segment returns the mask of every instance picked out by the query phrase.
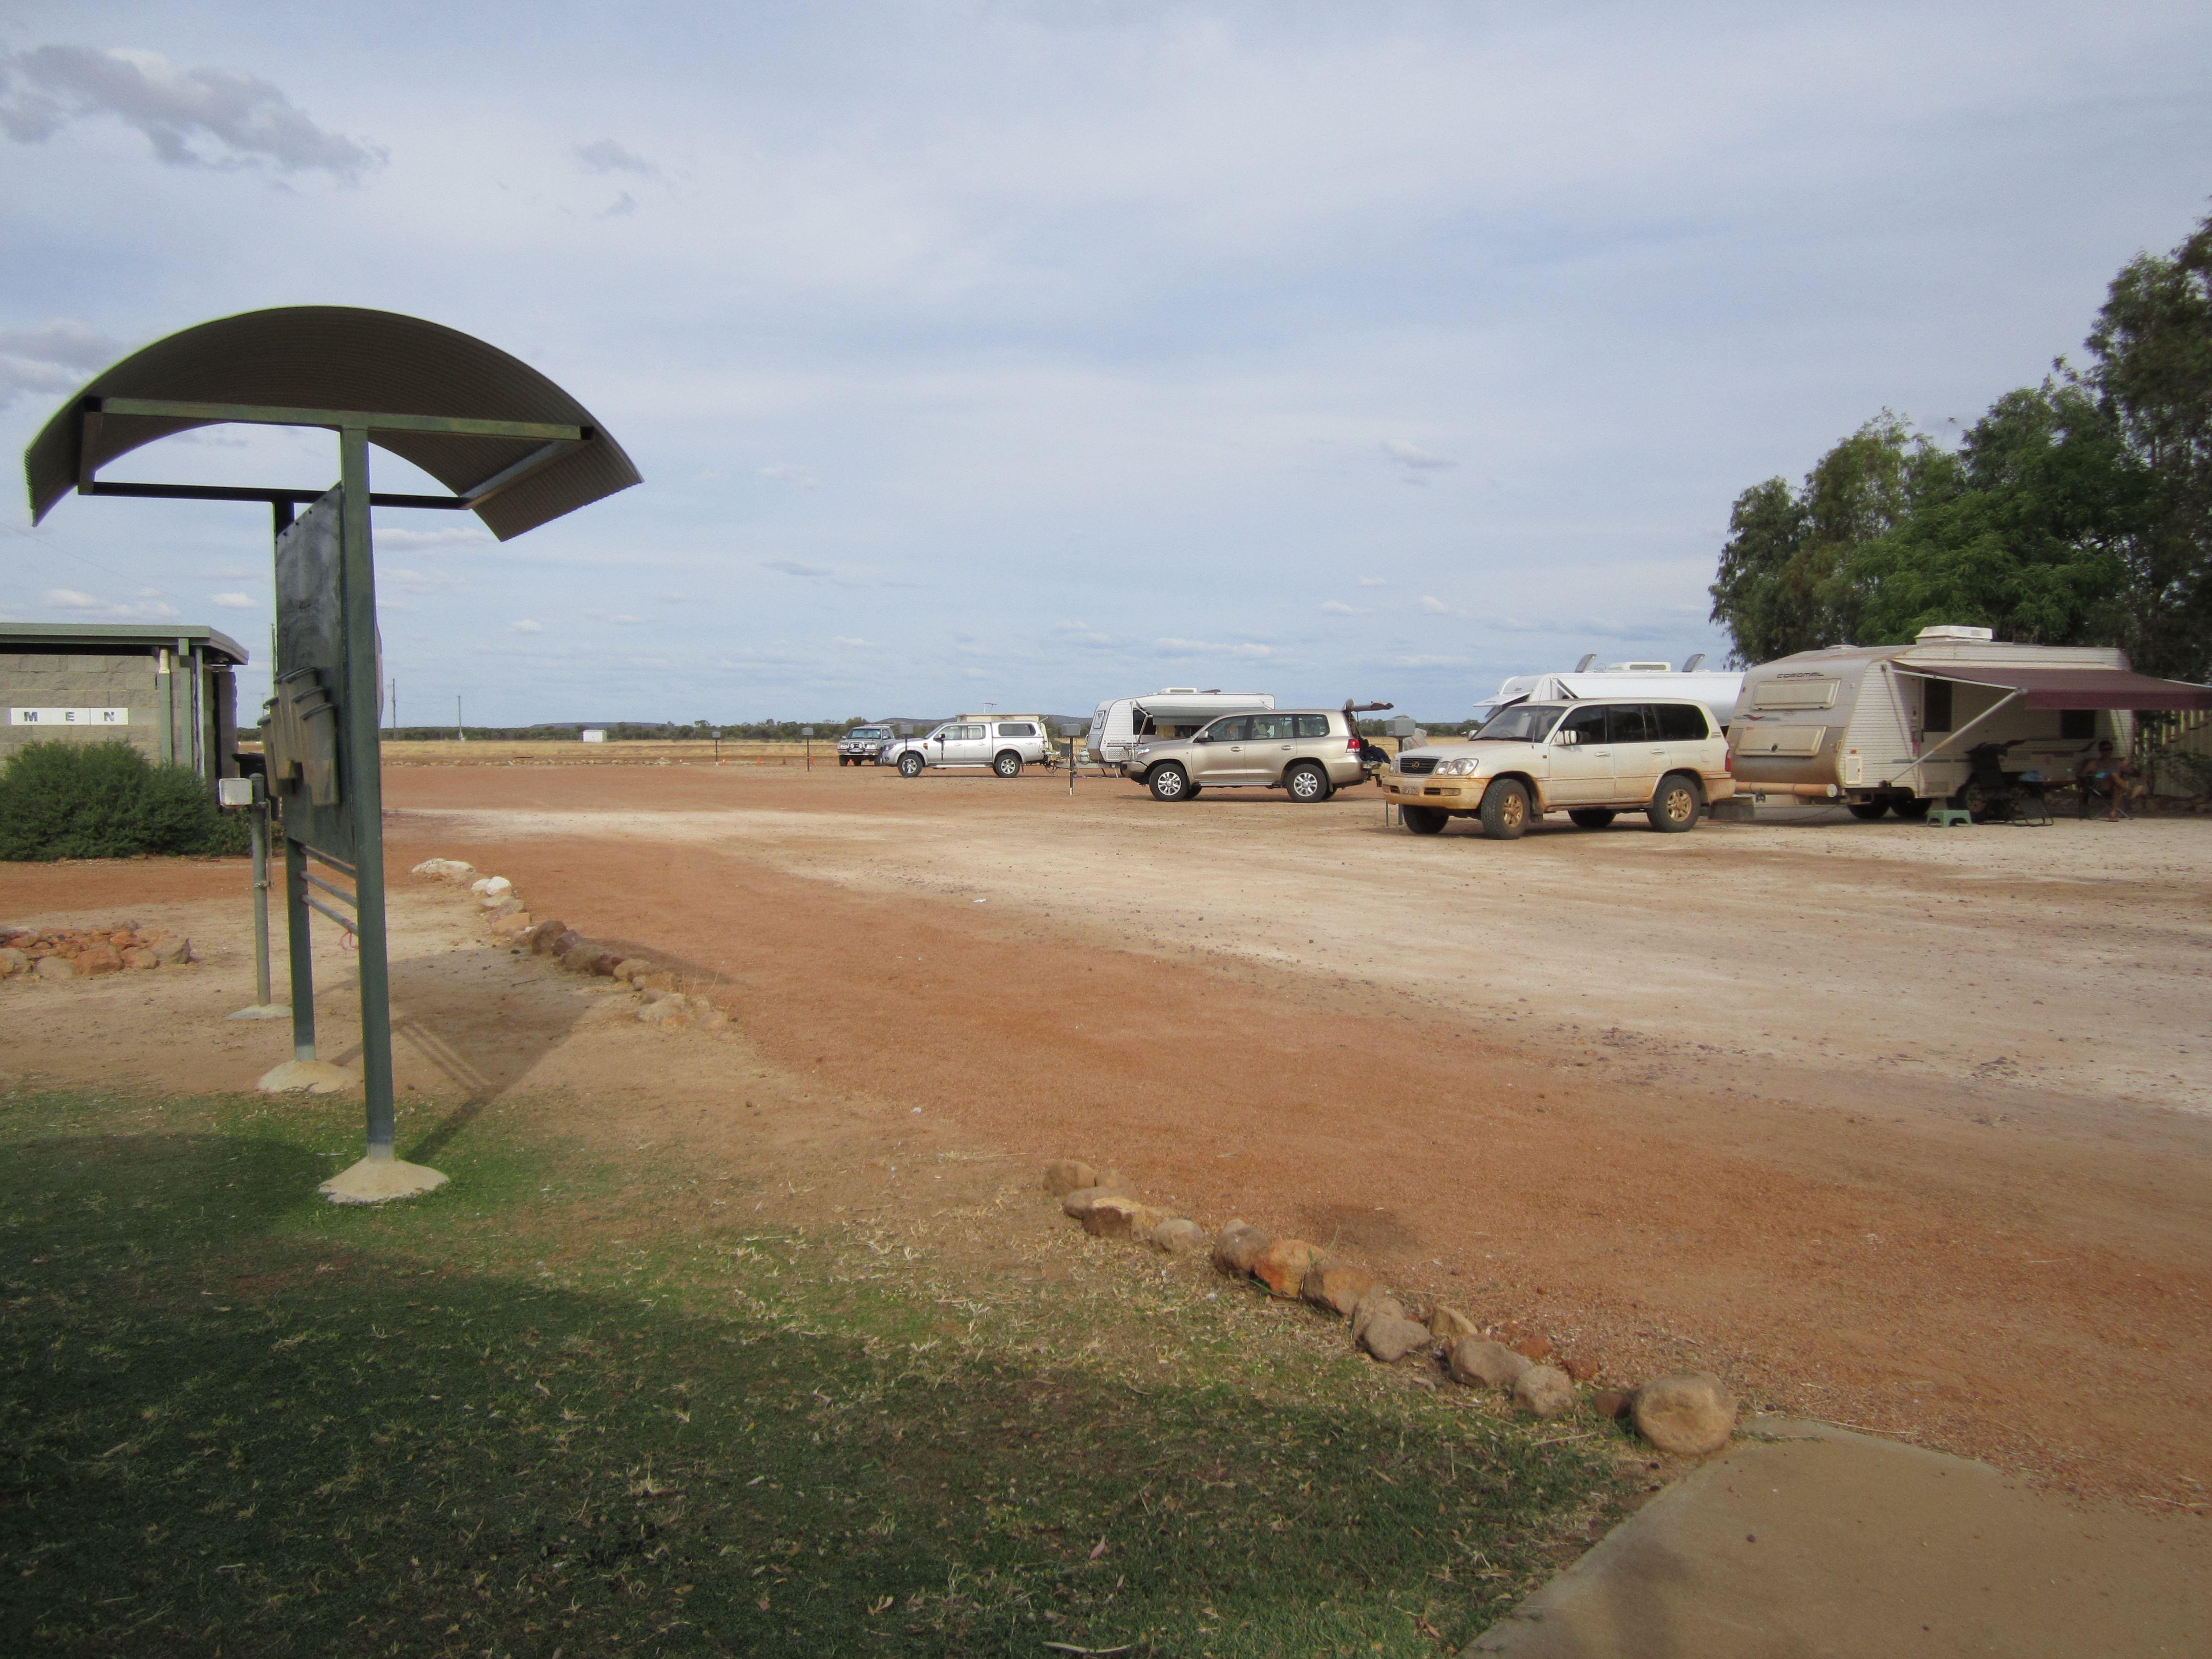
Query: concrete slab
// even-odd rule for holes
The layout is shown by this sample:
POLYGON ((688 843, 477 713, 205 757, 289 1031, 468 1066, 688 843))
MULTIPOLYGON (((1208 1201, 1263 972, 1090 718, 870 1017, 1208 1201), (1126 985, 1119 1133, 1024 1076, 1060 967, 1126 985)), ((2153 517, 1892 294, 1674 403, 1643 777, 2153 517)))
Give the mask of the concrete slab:
POLYGON ((2038 1491, 1982 1464, 1818 1424, 1757 1419, 1732 1449, 1672 1486, 1466 1650, 1530 1659, 1909 1659, 1920 1656, 2003 1655, 2008 1659, 2116 1659, 2212 1652, 2212 1522, 2189 1514, 2161 1518, 2116 1504, 2085 1505, 2038 1491))

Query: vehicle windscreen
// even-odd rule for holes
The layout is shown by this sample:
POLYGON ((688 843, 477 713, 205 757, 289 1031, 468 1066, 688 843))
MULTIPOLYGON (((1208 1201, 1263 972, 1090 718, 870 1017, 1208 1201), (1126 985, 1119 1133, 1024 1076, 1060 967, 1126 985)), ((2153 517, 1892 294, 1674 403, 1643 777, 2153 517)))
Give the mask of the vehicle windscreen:
POLYGON ((847 734, 848 738, 864 739, 880 738, 889 734, 884 728, 871 726, 860 726, 851 729, 847 734))
POLYGON ((1496 740, 1539 743, 1546 739, 1565 711, 1561 706, 1521 703, 1509 707, 1490 718, 1473 736, 1472 741, 1496 740))

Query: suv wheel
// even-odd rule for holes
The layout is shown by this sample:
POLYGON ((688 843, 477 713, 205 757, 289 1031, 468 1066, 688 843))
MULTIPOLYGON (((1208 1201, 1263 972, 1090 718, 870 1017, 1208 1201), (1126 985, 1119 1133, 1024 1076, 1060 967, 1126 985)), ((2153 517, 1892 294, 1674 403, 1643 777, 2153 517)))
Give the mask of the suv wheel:
POLYGON ((921 756, 909 752, 900 756, 896 763, 898 770, 902 776, 911 779, 919 776, 924 769, 924 761, 921 756))
POLYGON ((1529 799, 1525 787, 1510 778, 1494 780, 1486 791, 1479 814, 1486 836, 1494 839, 1515 839, 1525 833, 1531 818, 1529 799))
POLYGON ((1332 788, 1326 774, 1320 767, 1309 763, 1304 763, 1292 768, 1285 777, 1285 783, 1291 799, 1304 803, 1315 803, 1328 799, 1332 788))
POLYGON ((1155 769, 1146 780, 1154 799, 1169 802, 1182 800, 1193 793, 1187 774, 1181 765, 1169 762, 1155 769))
POLYGON ((1568 815, 1571 820, 1579 827, 1588 830, 1602 830, 1609 826, 1618 815, 1615 810, 1602 808, 1580 808, 1571 810, 1568 815))
POLYGON ((1449 816, 1443 810, 1413 805, 1401 805, 1399 810, 1401 823, 1406 830, 1416 835, 1431 836, 1439 834, 1446 826, 1449 816))
POLYGON ((1017 776, 1022 769, 1023 762, 1021 756, 1013 750, 1000 752, 994 760, 994 771, 1003 779, 1017 776))
POLYGON ((1652 829, 1662 833, 1681 833, 1695 828, 1704 805, 1698 786, 1687 775, 1670 774, 1662 780, 1646 813, 1652 829))

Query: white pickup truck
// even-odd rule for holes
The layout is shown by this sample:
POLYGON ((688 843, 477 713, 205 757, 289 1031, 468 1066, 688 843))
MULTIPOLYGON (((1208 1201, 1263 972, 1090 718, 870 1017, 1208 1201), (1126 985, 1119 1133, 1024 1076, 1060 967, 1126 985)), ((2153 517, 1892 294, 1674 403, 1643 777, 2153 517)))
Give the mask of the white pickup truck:
POLYGON ((1002 777, 1015 777, 1025 764, 1052 763, 1051 744, 1042 720, 1036 717, 1007 718, 976 717, 944 723, 921 737, 905 739, 884 749, 878 763, 895 764, 902 776, 911 779, 933 768, 987 768, 1002 777))

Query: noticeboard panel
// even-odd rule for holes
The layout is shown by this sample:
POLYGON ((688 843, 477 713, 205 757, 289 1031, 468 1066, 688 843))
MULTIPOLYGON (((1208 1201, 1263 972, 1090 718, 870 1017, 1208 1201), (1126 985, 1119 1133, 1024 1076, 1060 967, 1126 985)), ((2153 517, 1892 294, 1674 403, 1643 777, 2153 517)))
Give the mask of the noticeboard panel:
POLYGON ((343 738, 342 702, 348 679, 342 549, 342 490, 335 488, 308 507, 278 538, 276 550, 276 686, 270 721, 270 789, 287 835, 349 866, 358 862, 343 738))

